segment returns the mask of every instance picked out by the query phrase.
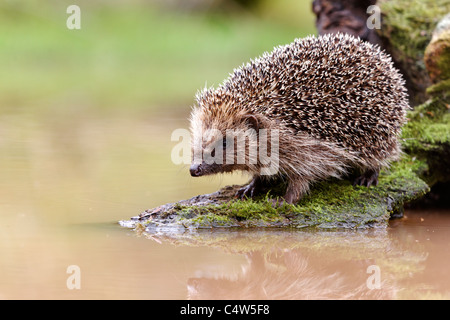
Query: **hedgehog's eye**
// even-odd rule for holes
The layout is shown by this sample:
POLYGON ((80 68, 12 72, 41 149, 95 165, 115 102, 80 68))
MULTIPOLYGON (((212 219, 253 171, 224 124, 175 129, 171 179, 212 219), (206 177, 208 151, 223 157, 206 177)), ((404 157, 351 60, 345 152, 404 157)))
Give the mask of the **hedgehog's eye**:
POLYGON ((215 147, 211 152, 211 157, 215 157, 215 147))

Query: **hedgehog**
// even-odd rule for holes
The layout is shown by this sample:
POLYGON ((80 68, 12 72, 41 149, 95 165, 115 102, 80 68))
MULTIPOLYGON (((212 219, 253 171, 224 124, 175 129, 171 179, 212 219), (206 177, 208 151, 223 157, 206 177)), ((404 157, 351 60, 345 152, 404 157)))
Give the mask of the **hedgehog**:
POLYGON ((307 193, 313 183, 333 177, 343 179, 356 171, 352 184, 366 186, 377 185, 379 172, 401 157, 400 139, 401 129, 406 120, 406 112, 409 108, 405 82, 400 73, 394 66, 391 57, 377 46, 350 35, 340 33, 296 39, 292 44, 279 46, 234 70, 218 88, 205 88, 197 93, 190 117, 191 143, 193 159, 190 169, 190 175, 196 177, 238 170, 249 173, 252 177, 251 181, 237 191, 236 198, 252 198, 274 185, 274 181, 283 181, 287 189, 280 202, 295 204, 307 193), (267 174, 267 162, 257 157, 263 148, 271 150, 271 156, 278 167, 267 174), (244 146, 233 148, 242 133, 246 133, 242 139, 246 142, 244 146), (239 162, 238 152, 243 154, 239 162), (230 138, 229 131, 235 134, 230 138), (276 150, 271 149, 276 144, 276 150))

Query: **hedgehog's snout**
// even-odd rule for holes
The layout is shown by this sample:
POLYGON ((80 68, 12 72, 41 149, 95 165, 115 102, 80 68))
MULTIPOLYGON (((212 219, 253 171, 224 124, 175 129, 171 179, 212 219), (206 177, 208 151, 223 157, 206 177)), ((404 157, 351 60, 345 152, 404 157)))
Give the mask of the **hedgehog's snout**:
POLYGON ((192 164, 190 167, 190 173, 192 177, 197 177, 203 175, 202 170, 202 168, 200 164, 192 164))

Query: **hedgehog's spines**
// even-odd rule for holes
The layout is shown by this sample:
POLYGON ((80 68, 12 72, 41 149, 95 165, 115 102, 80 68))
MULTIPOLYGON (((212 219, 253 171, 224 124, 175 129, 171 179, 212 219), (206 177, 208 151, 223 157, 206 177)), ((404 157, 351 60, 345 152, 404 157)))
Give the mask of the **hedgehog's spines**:
MULTIPOLYGON (((266 129, 277 128, 280 132, 280 172, 299 185, 306 185, 298 180, 309 182, 329 176, 341 176, 351 166, 374 171, 387 166, 401 154, 398 139, 402 125, 406 122, 406 111, 409 107, 404 81, 399 71, 395 68, 389 55, 378 46, 368 43, 349 35, 340 33, 325 35, 317 38, 312 36, 295 40, 292 44, 275 47, 271 54, 267 52, 234 70, 217 89, 206 88, 196 94, 197 107, 193 111, 191 122, 195 123, 194 130, 215 126, 222 131, 244 126, 242 119, 246 114, 256 115, 266 129)), ((256 175, 257 166, 247 169, 256 175)))

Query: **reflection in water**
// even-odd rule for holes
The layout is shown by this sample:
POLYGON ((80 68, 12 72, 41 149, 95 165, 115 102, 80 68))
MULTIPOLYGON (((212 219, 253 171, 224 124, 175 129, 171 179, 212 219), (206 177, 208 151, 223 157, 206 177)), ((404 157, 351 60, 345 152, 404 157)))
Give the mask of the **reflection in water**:
POLYGON ((342 259, 327 263, 311 262, 318 257, 305 256, 300 250, 293 250, 280 253, 273 253, 265 256, 260 252, 253 252, 246 254, 249 263, 242 268, 242 272, 236 278, 220 277, 216 279, 206 278, 189 278, 188 283, 188 294, 190 299, 315 299, 394 299, 397 288, 386 281, 380 284, 380 289, 369 289, 367 283, 369 276, 365 271, 367 266, 371 264, 366 261, 350 261, 342 259))
POLYGON ((154 239, 184 246, 211 246, 230 253, 243 255, 247 258, 237 273, 217 272, 213 274, 201 275, 201 271, 187 280, 188 299, 358 299, 449 298, 450 282, 445 271, 450 259, 448 236, 449 218, 439 219, 440 225, 433 222, 430 216, 425 215, 431 224, 430 227, 420 225, 424 220, 422 213, 419 218, 411 211, 407 217, 399 221, 393 222, 393 227, 386 230, 346 231, 243 231, 222 231, 167 235, 150 235, 154 239), (438 242, 431 242, 430 238, 442 240, 438 242))

